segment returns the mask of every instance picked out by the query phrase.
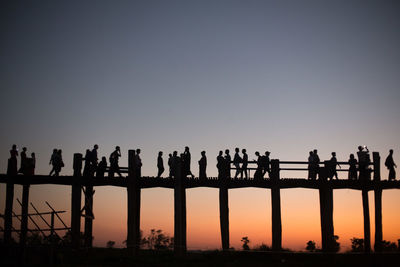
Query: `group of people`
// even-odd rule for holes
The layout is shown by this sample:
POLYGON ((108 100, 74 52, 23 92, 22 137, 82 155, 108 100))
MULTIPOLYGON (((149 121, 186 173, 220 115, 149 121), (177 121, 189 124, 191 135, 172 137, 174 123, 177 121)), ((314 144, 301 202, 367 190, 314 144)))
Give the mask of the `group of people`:
POLYGON ((36 160, 35 153, 31 153, 31 157, 29 159, 27 156, 27 148, 23 146, 21 153, 20 152, 21 162, 20 167, 18 170, 17 163, 17 158, 19 154, 18 151, 16 144, 12 145, 12 149, 10 151, 10 157, 8 161, 8 165, 7 172, 8 175, 13 176, 18 175, 16 174, 21 173, 25 175, 34 175, 34 173, 36 165, 36 160))
MULTIPOLYGON (((354 154, 350 154, 348 162, 349 166, 348 175, 348 180, 370 180, 372 169, 370 168, 371 162, 369 151, 367 146, 358 146, 357 156, 358 160, 356 159, 354 154)), ((320 171, 319 167, 320 161, 318 154, 316 149, 309 152, 308 165, 308 179, 315 180, 320 171)), ((331 180, 334 178, 338 179, 338 176, 336 167, 342 168, 341 167, 337 160, 335 151, 330 154, 332 155, 331 159, 327 163, 326 168, 326 172, 327 178, 331 180)), ((388 181, 395 180, 396 174, 395 169, 397 166, 393 159, 393 149, 390 149, 389 154, 385 161, 385 166, 389 169, 388 181)))
MULTIPOLYGON (((229 149, 225 149, 225 155, 220 150, 217 159, 218 178, 231 178, 231 162, 236 170, 234 178, 247 179, 249 175, 248 172, 248 155, 245 148, 241 150, 242 154, 241 157, 239 148, 235 148, 235 153, 232 161, 229 149)), ((365 179, 369 181, 372 170, 370 169, 371 161, 368 148, 359 145, 357 153, 358 161, 354 154, 350 154, 348 176, 349 180, 365 179)), ((17 167, 18 150, 15 144, 11 148, 8 163, 7 174, 12 176, 21 173, 25 175, 34 175, 36 163, 35 153, 31 153, 31 157, 27 158, 27 148, 23 147, 21 154, 21 164, 19 170, 17 167)), ((184 177, 190 176, 194 178, 191 168, 191 153, 187 145, 179 157, 177 150, 169 155, 168 161, 169 171, 169 177, 173 178, 177 176, 178 168, 181 172, 181 176, 184 177)), ((102 161, 98 162, 98 155, 97 151, 99 147, 96 143, 92 150, 87 149, 84 159, 85 163, 83 174, 85 176, 102 178, 107 170, 107 162, 106 157, 102 157, 102 161)), ((270 164, 270 152, 266 151, 262 156, 257 150, 255 154, 257 158, 255 161, 257 165, 254 175, 254 179, 263 179, 267 172, 270 178, 271 171, 270 164)), ((309 152, 308 163, 308 180, 316 180, 320 173, 320 159, 318 155, 318 151, 315 149, 309 152)), ((49 164, 53 166, 48 176, 58 176, 64 166, 61 149, 54 149, 49 164)), ((110 165, 108 169, 108 177, 114 177, 115 173, 122 177, 119 165, 119 159, 121 156, 120 146, 116 146, 115 150, 110 154, 109 159, 110 165)), ((341 167, 337 160, 335 152, 331 152, 332 157, 325 166, 326 174, 327 178, 331 180, 338 177, 336 166, 341 167)), ((395 168, 398 168, 393 159, 393 149, 390 149, 389 154, 384 163, 389 171, 388 181, 395 180, 396 176, 395 168)), ((141 177, 142 160, 140 156, 141 150, 137 149, 133 151, 133 162, 129 162, 138 177, 141 177)), ((206 169, 207 167, 207 161, 206 152, 202 150, 199 162, 199 179, 207 179, 206 169)), ((163 159, 163 152, 159 151, 157 159, 157 167, 158 169, 157 178, 160 178, 165 171, 163 159)))

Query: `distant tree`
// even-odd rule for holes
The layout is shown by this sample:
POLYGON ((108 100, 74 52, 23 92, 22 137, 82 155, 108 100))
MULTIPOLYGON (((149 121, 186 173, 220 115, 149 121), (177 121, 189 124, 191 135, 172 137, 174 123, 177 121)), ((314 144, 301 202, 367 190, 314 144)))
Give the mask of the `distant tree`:
POLYGON ((26 241, 27 245, 31 246, 35 246, 42 245, 44 242, 43 238, 41 234, 37 232, 33 232, 33 233, 27 235, 27 239, 26 241))
POLYGON ((143 239, 143 243, 148 249, 157 250, 162 250, 172 248, 174 239, 171 237, 165 234, 159 229, 160 230, 151 229, 150 234, 144 238, 143 239))
POLYGON ((241 242, 243 242, 242 246, 243 250, 250 250, 250 248, 248 244, 249 242, 250 244, 250 241, 247 236, 246 237, 242 237, 241 242))
POLYGON ((353 237, 351 240, 350 238, 351 242, 351 251, 354 252, 363 252, 364 250, 364 239, 360 238, 353 237))
POLYGON ((255 247, 254 250, 259 251, 271 251, 271 248, 265 244, 263 243, 260 245, 255 247))
POLYGON ((114 247, 115 243, 115 241, 110 241, 112 240, 108 241, 106 244, 106 247, 111 249, 112 248, 114 247))
POLYGON ((396 240, 398 241, 398 250, 400 250, 400 239, 396 240))
POLYGON ((337 240, 339 239, 339 236, 335 235, 334 236, 334 241, 333 239, 334 243, 333 246, 334 252, 339 252, 340 248, 340 244, 337 240))
POLYGON ((316 251, 316 243, 313 241, 311 240, 307 242, 306 246, 306 250, 310 252, 312 252, 316 251))
POLYGON ((390 252, 395 251, 398 249, 397 245, 393 242, 388 241, 384 240, 382 242, 382 251, 390 252))

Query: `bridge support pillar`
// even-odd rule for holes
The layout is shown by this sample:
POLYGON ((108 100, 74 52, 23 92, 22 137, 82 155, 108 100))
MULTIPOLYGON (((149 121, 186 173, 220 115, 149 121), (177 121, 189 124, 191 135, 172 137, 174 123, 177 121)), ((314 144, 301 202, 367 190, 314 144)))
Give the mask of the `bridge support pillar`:
MULTIPOLYGON (((381 252, 382 250, 382 241, 383 237, 382 228, 382 188, 378 188, 375 186, 374 194, 375 206, 375 238, 374 251, 377 252, 381 252)), ((380 167, 380 157, 378 152, 373 152, 374 177, 374 180, 377 185, 381 180, 380 167)))
POLYGON ((84 229, 85 247, 88 248, 92 248, 93 236, 93 221, 94 217, 93 208, 93 196, 94 194, 93 185, 87 185, 85 188, 85 218, 84 229))
POLYGON ((282 234, 281 211, 281 207, 280 190, 279 186, 280 172, 280 167, 279 160, 271 160, 271 178, 272 182, 271 191, 272 216, 272 250, 277 251, 282 250, 282 234))
POLYGON ((322 167, 319 171, 320 186, 319 191, 320 208, 321 228, 322 250, 324 252, 334 252, 335 250, 334 230, 333 219, 333 191, 327 180, 327 171, 326 167, 322 167))
MULTIPOLYGON (((12 234, 11 236, 12 230, 12 213, 13 209, 14 189, 14 184, 9 182, 8 182, 6 186, 6 198, 5 209, 4 216, 5 214, 4 223, 4 243, 8 246, 11 242, 12 234)), ((8 179, 13 179, 10 177, 8 177, 8 179)))
POLYGON ((370 229, 370 221, 369 206, 369 202, 368 189, 364 188, 362 190, 363 216, 364 226, 364 249, 366 253, 369 253, 371 250, 370 229))
POLYGON ((128 203, 128 215, 127 222, 128 226, 127 233, 127 248, 131 251, 133 255, 138 255, 140 248, 140 242, 141 238, 140 233, 140 217, 141 199, 141 195, 140 178, 139 174, 136 170, 135 161, 135 150, 128 150, 128 166, 129 172, 127 184, 128 203))
POLYGON ((223 252, 229 250, 230 245, 229 242, 229 215, 228 194, 228 190, 226 177, 224 180, 220 181, 221 183, 219 191, 219 195, 220 217, 220 222, 221 238, 223 252))
POLYGON ((174 251, 176 256, 181 257, 186 254, 186 202, 185 181, 186 177, 182 175, 181 163, 180 159, 176 166, 176 172, 174 176, 175 181, 174 194, 174 251))
POLYGON ((21 221, 21 226, 20 243, 21 247, 25 247, 26 243, 27 234, 28 224, 28 211, 29 199, 29 195, 30 185, 28 184, 24 184, 23 186, 22 199, 22 203, 21 216, 22 214, 21 221))
POLYGON ((82 160, 82 154, 76 152, 74 155, 73 163, 74 175, 72 185, 71 209, 71 227, 72 243, 72 247, 79 250, 80 244, 80 234, 81 212, 81 185, 80 178, 81 180, 82 160))

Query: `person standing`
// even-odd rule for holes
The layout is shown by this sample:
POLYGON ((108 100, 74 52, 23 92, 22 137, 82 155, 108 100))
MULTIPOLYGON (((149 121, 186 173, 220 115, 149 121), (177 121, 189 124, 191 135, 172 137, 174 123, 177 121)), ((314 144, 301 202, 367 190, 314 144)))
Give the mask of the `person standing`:
POLYGON ((163 157, 162 159, 163 152, 161 151, 159 151, 157 159, 157 165, 158 171, 157 178, 160 178, 165 169, 164 170, 163 157))
POLYGON ((242 159, 239 155, 239 151, 240 152, 239 148, 235 148, 235 153, 233 163, 236 169, 236 172, 234 178, 235 180, 240 173, 241 175, 242 176, 240 165, 241 161, 242 163, 242 159))
POLYGON ((229 153, 230 153, 229 149, 226 149, 225 152, 225 159, 224 157, 225 165, 225 172, 224 170, 226 178, 231 178, 230 166, 231 162, 231 157, 229 153))
POLYGON ((10 151, 10 158, 8 159, 7 174, 9 176, 13 176, 17 175, 17 162, 18 150, 16 144, 12 145, 12 149, 10 151))
POLYGON ((263 166, 262 157, 258 151, 256 151, 255 154, 257 158, 256 163, 257 161, 257 166, 256 170, 254 174, 254 180, 258 180, 262 179, 263 166))
POLYGON ((27 149, 28 148, 24 147, 22 149, 21 155, 20 153, 21 159, 21 163, 20 168, 18 172, 23 174, 26 175, 27 173, 27 156, 26 151, 27 153, 27 149))
POLYGON ((169 177, 172 178, 173 176, 172 166, 173 162, 173 158, 171 153, 170 152, 168 160, 169 172, 169 177))
POLYGON ((31 153, 31 158, 28 158, 27 161, 27 171, 28 175, 32 175, 32 177, 35 173, 36 160, 35 153, 31 153))
POLYGON ((203 151, 201 153, 201 158, 198 163, 199 163, 199 179, 202 180, 206 180, 207 178, 206 172, 207 162, 206 153, 207 152, 203 151))
POLYGON ((270 177, 270 152, 268 151, 266 151, 264 156, 262 157, 263 165, 263 169, 262 176, 263 178, 265 174, 268 173, 268 177, 270 177))
POLYGON ((337 163, 336 152, 332 152, 331 154, 332 156, 329 163, 329 168, 328 173, 329 171, 328 177, 331 179, 333 179, 334 176, 337 180, 338 179, 338 175, 337 173, 336 166, 339 166, 340 169, 342 167, 337 163))
POLYGON ((348 179, 351 180, 357 180, 357 166, 356 166, 358 162, 357 161, 355 158, 354 154, 350 154, 350 157, 348 161, 349 165, 348 179))
POLYGON ((187 175, 190 175, 193 179, 194 177, 194 176, 191 171, 190 164, 191 166, 191 156, 188 145, 187 147, 186 145, 183 155, 182 153, 183 169, 184 173, 183 177, 187 178, 187 175))
POLYGON ((216 166, 218 170, 218 178, 221 179, 226 177, 225 170, 225 160, 223 156, 223 151, 219 151, 219 153, 217 157, 217 164, 216 166))
POLYGON ((242 155, 243 153, 242 161, 242 165, 241 178, 243 178, 243 172, 246 180, 248 177, 248 173, 246 172, 248 172, 247 168, 248 164, 248 156, 246 152, 246 149, 242 149, 242 155))
POLYGON ((97 167, 96 174, 96 178, 104 178, 104 175, 106 171, 107 165, 106 157, 103 156, 101 161, 99 163, 97 167))
POLYGON ((309 152, 308 163, 308 179, 310 180, 314 180, 316 179, 316 175, 314 171, 314 164, 313 151, 311 151, 309 152))
POLYGON ((313 152, 313 171, 315 174, 315 178, 316 178, 318 174, 318 176, 320 179, 319 174, 319 168, 320 158, 319 158, 317 149, 314 149, 313 152))
POLYGON ((397 166, 394 161, 393 158, 393 149, 390 149, 389 151, 389 155, 387 157, 385 161, 385 166, 388 168, 389 172, 388 179, 389 181, 397 179, 396 178, 395 166, 397 169, 397 166))
POLYGON ((140 155, 141 151, 140 149, 136 149, 135 161, 136 167, 136 177, 140 178, 141 177, 141 173, 142 161, 140 155))

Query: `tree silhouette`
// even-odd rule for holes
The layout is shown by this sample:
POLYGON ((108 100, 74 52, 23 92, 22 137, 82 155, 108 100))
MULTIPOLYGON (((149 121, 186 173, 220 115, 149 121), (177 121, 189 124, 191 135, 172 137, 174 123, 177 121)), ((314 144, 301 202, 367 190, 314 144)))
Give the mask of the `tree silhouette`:
POLYGON ((306 249, 307 251, 312 252, 316 251, 316 243, 313 241, 311 240, 307 242, 306 249))
POLYGON ((393 242, 388 241, 384 240, 382 242, 382 251, 391 252, 396 251, 398 249, 396 244, 393 242))
POLYGON ((364 250, 364 239, 360 238, 353 237, 351 240, 350 238, 351 242, 351 251, 354 252, 363 252, 364 250))
POLYGON ((333 239, 334 238, 333 242, 334 240, 333 248, 334 252, 339 252, 340 248, 340 244, 337 240, 340 238, 338 237, 340 236, 334 235, 333 239))
POLYGON ((250 243, 250 241, 247 236, 246 237, 242 237, 241 242, 243 242, 242 246, 243 250, 250 250, 250 246, 249 248, 248 243, 250 243))
POLYGON ((112 240, 108 241, 106 244, 106 247, 111 249, 112 248, 114 247, 115 243, 115 241, 110 241, 112 240))
POLYGON ((148 249, 155 250, 159 250, 168 249, 173 247, 173 238, 163 233, 161 229, 155 230, 156 229, 151 229, 150 234, 144 238, 142 239, 143 243, 148 249))

